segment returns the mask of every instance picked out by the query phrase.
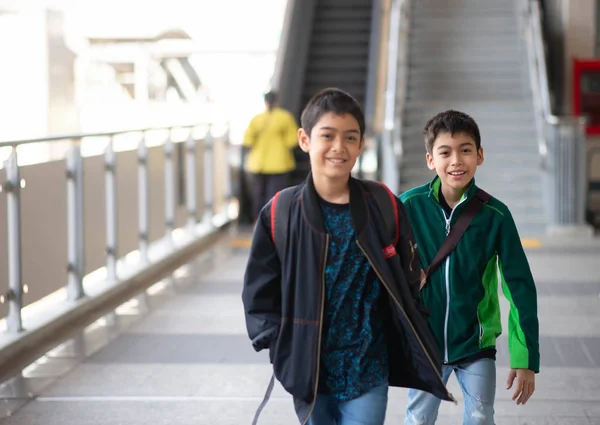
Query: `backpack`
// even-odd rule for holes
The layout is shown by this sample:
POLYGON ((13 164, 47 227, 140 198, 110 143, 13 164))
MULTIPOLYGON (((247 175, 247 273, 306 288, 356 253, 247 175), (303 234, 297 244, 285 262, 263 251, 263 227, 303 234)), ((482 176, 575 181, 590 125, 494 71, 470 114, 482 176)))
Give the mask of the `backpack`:
MULTIPOLYGON (((367 180, 359 180, 361 183, 374 197, 385 221, 385 227, 390 238, 391 243, 388 247, 384 248, 384 253, 387 259, 395 253, 395 248, 399 239, 398 207, 396 197, 387 186, 378 182, 367 180)), ((276 193, 272 200, 270 212, 271 220, 270 226, 271 230, 271 238, 275 246, 278 256, 282 261, 287 240, 289 220, 289 216, 296 187, 289 187, 276 193)))

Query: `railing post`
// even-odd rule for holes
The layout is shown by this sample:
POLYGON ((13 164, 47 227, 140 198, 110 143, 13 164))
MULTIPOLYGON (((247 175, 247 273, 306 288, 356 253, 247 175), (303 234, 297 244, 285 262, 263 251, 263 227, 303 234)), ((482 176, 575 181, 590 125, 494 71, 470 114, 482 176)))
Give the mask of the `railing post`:
POLYGON ((186 195, 188 219, 188 227, 190 231, 193 231, 197 223, 196 176, 196 142, 193 136, 194 128, 191 128, 186 145, 186 180, 185 184, 186 188, 186 195))
POLYGON ((213 145, 212 126, 209 125, 204 141, 204 156, 203 160, 204 174, 204 216, 203 220, 212 227, 212 221, 214 209, 214 193, 213 150, 213 145))
POLYGON ((68 211, 67 216, 68 238, 68 277, 67 292, 69 300, 76 300, 85 296, 83 285, 84 263, 84 236, 83 213, 83 162, 81 154, 81 140, 77 138, 74 142, 69 152, 67 159, 67 207, 68 211))
POLYGON ((113 144, 113 137, 111 136, 107 145, 105 153, 105 181, 106 213, 107 259, 106 263, 107 273, 107 280, 113 282, 117 280, 117 204, 116 171, 116 159, 113 144))
POLYGON ((21 245, 20 194, 21 184, 17 159, 17 154, 16 147, 13 147, 12 151, 9 157, 5 162, 5 167, 7 180, 4 187, 7 194, 7 221, 8 243, 8 275, 9 291, 6 298, 7 298, 9 309, 7 319, 7 328, 9 332, 19 332, 23 330, 21 313, 23 293, 22 270, 21 245))
POLYGON ((164 148, 165 160, 165 222, 166 226, 165 237, 168 242, 172 242, 172 233, 174 229, 175 216, 174 193, 174 173, 173 156, 174 148, 173 150, 172 130, 169 128, 169 134, 165 142, 164 148))
POLYGON ((148 150, 146 144, 145 132, 143 132, 138 147, 138 215, 139 237, 139 241, 140 263, 144 265, 149 262, 149 195, 148 172, 148 150))

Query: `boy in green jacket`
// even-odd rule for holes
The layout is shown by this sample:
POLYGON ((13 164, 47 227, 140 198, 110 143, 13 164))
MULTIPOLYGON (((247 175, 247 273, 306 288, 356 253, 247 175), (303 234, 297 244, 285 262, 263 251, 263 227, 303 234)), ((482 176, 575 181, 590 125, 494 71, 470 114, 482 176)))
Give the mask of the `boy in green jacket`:
MULTIPOLYGON (((535 390, 535 373, 539 373, 539 337, 536 289, 530 269, 515 223, 507 206, 493 197, 479 209, 454 250, 427 278, 423 275, 421 294, 424 302, 431 311, 430 324, 443 358, 443 379, 446 384, 451 373, 455 373, 465 399, 464 425, 493 425, 495 390, 496 386, 495 349, 496 339, 501 333, 500 307, 498 296, 498 284, 502 285, 503 293, 511 305, 508 320, 508 345, 510 356, 510 370, 507 382, 507 390, 516 382, 513 398, 517 404, 525 404, 535 390)), ((426 161, 429 168, 438 174, 431 183, 411 189, 400 196, 407 209, 424 269, 431 264, 445 238, 477 191, 474 178, 477 168, 484 160, 479 128, 471 117, 463 113, 450 110, 436 115, 425 126, 426 161)), ((441 400, 425 392, 410 389, 405 425, 434 425, 441 400)))

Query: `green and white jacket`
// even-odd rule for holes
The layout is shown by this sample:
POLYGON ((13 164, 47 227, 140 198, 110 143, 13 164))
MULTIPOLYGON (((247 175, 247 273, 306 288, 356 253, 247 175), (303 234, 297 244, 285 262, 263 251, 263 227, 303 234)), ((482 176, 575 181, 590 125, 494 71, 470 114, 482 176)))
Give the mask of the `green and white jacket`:
MULTIPOLYGON (((539 327, 537 313, 537 296, 533 277, 515 223, 507 206, 493 197, 478 213, 452 253, 431 275, 421 293, 424 302, 431 311, 430 324, 445 363, 452 363, 474 355, 483 350, 495 347, 497 338, 502 332, 498 289, 499 283, 510 305, 510 313, 508 319, 508 344, 511 368, 522 368, 539 372, 539 327)), ((437 176, 431 183, 410 190, 399 196, 407 209, 417 244, 423 270, 430 264, 450 229, 474 194, 477 188, 474 181, 448 217, 439 202, 438 195, 441 182, 437 176)))

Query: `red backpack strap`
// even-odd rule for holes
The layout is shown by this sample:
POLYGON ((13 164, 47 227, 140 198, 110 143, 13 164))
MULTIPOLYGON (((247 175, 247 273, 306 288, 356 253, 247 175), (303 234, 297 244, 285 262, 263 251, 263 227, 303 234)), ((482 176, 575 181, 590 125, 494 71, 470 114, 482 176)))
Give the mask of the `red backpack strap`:
POLYGON ((276 250, 281 262, 284 257, 285 247, 287 242, 289 218, 290 214, 291 206, 294 196, 295 190, 295 186, 293 187, 289 187, 276 193, 271 202, 271 206, 270 210, 271 214, 270 223, 271 237, 276 250))
POLYGON ((270 215, 270 222, 271 238, 273 243, 276 244, 275 231, 275 226, 277 206, 278 199, 281 193, 281 191, 275 194, 271 202, 270 215))

